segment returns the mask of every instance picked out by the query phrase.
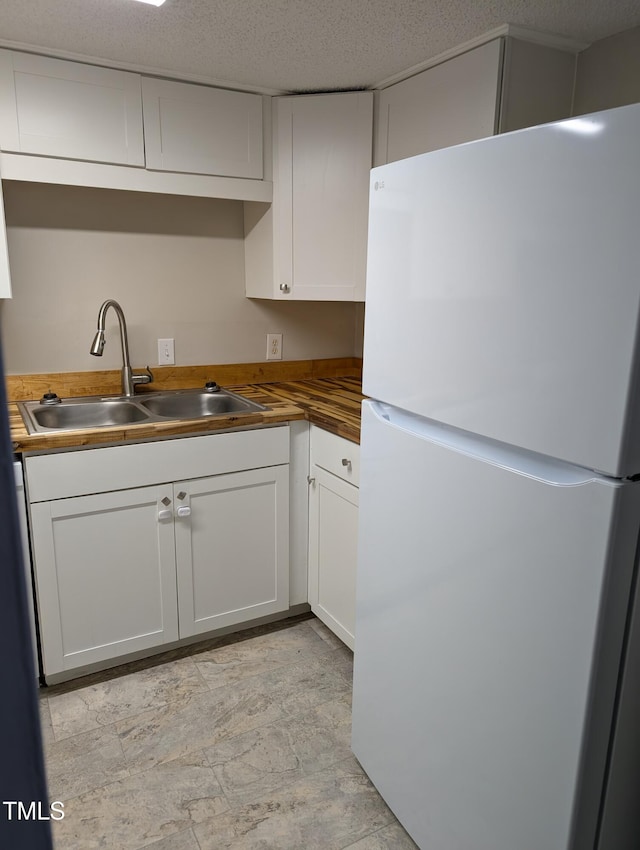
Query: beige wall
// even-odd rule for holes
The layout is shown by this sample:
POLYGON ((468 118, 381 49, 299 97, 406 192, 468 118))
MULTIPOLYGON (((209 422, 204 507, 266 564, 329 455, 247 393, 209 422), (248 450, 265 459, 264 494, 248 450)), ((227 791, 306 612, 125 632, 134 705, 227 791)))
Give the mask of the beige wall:
POLYGON ((573 113, 577 115, 624 105, 640 101, 640 26, 596 42, 578 56, 576 83, 573 113))
POLYGON ((132 364, 137 367, 157 364, 157 338, 175 338, 176 365, 264 361, 267 332, 283 332, 283 352, 285 360, 361 355, 362 309, 354 304, 268 302, 244 298, 243 206, 241 202, 55 186, 5 181, 4 187, 13 298, 1 304, 0 323, 7 374, 118 368, 122 364, 116 318, 110 313, 107 324, 107 344, 101 360, 87 353, 95 330, 98 308, 105 298, 114 298, 121 303, 127 319, 132 364))

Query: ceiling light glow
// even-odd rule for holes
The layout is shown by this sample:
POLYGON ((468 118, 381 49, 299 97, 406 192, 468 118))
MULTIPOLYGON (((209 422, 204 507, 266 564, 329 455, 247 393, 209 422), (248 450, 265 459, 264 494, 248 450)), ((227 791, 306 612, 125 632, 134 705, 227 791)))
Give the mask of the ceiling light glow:
POLYGON ((138 2, 143 2, 158 7, 162 5, 165 1, 166 0, 138 0, 138 2))

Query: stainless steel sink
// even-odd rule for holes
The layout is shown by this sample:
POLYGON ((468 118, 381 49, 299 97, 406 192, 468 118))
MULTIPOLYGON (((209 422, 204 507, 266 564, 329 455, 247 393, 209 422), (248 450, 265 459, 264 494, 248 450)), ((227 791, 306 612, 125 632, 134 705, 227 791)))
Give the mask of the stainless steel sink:
POLYGON ((140 398, 140 405, 155 416, 172 419, 188 419, 264 410, 264 406, 247 400, 228 391, 221 391, 214 393, 203 391, 177 391, 140 398))
POLYGON ((255 402, 250 401, 227 390, 221 390, 213 393, 198 389, 149 394, 134 398, 112 397, 87 397, 64 399, 58 403, 44 404, 38 401, 19 402, 18 406, 29 434, 73 430, 77 430, 174 420, 185 420, 262 411, 268 408, 255 402))
POLYGON ((22 403, 23 418, 30 432, 37 432, 81 429, 122 425, 145 421, 148 417, 147 413, 136 404, 118 399, 70 399, 54 405, 41 405, 37 402, 22 403), (27 416, 23 415, 26 408, 27 416), (31 423, 33 430, 29 429, 31 423))

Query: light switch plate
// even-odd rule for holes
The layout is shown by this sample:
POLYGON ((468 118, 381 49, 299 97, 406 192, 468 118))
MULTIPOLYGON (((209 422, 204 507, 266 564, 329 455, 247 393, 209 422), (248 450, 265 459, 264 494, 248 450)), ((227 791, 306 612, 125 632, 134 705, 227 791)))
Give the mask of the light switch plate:
POLYGON ((158 365, 175 365, 174 339, 158 339, 158 365))

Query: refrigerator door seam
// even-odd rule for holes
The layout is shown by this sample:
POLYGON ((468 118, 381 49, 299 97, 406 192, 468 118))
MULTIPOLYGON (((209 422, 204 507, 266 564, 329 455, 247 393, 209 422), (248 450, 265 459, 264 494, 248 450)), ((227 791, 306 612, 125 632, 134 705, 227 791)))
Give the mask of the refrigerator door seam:
POLYGON ((369 405, 375 416, 386 421, 390 426, 468 456, 473 457, 553 486, 579 486, 591 483, 600 483, 611 486, 621 486, 630 481, 606 476, 596 471, 573 465, 563 461, 473 434, 460 429, 418 416, 377 401, 366 401, 362 403, 369 405))

